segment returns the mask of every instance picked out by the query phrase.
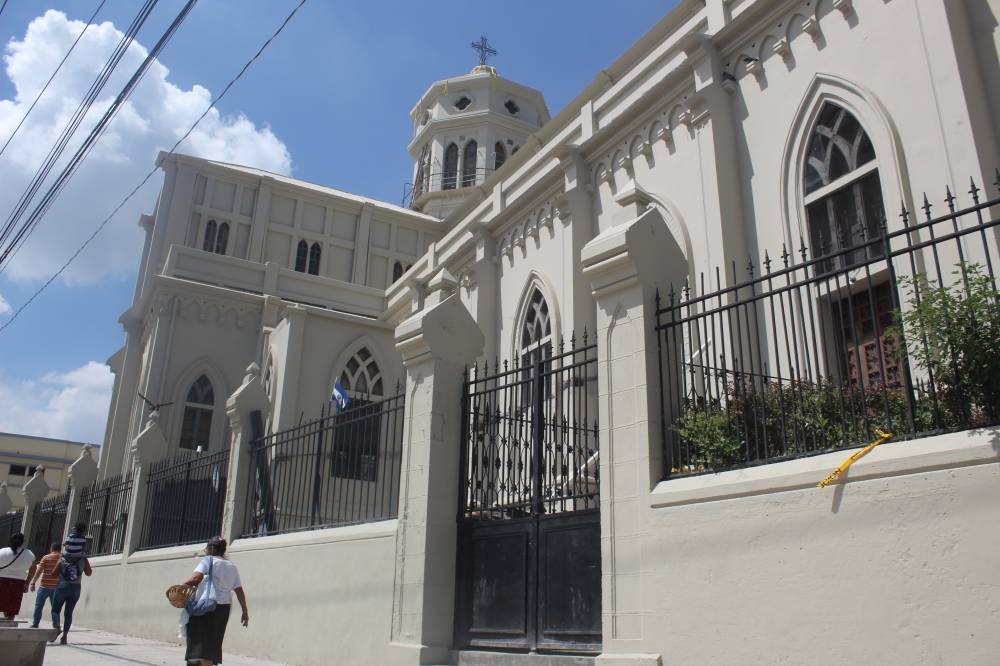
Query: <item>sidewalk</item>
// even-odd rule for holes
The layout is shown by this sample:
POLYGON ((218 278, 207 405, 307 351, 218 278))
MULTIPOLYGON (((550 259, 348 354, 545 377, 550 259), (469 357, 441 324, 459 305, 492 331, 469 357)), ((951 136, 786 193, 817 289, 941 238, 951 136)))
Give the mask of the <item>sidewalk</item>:
MULTIPOLYGON (((46 650, 44 662, 45 666, 104 666, 112 664, 148 666, 177 665, 183 664, 184 647, 178 643, 167 643, 119 635, 74 625, 69 635, 67 645, 49 644, 46 650)), ((224 666, 288 666, 267 661, 234 655, 224 652, 224 666)))

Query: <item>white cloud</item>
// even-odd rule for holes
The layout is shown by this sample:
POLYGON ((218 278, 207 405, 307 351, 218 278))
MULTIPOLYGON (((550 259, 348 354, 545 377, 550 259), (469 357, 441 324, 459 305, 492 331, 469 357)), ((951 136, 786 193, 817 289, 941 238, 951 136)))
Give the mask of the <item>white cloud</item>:
POLYGON ((37 379, 11 380, 0 375, 0 431, 102 444, 113 384, 113 375, 105 364, 91 361, 82 366, 64 373, 49 373, 37 379))
MULTIPOLYGON (((30 239, 6 268, 5 275, 17 279, 38 280, 52 274, 153 166, 158 151, 170 148, 200 115, 211 100, 212 93, 198 84, 185 91, 169 81, 169 70, 158 61, 152 65, 142 81, 30 239)), ((0 222, 4 221, 122 34, 111 22, 92 25, 0 160, 0 222)), ((69 20, 62 12, 50 10, 30 23, 23 39, 8 42, 5 55, 6 73, 16 91, 13 99, 0 99, 0 145, 5 141, 85 24, 69 20)), ((291 159, 285 144, 265 125, 259 126, 243 115, 223 116, 214 108, 178 151, 217 160, 240 163, 286 174, 291 172, 291 159)), ((100 238, 63 276, 70 282, 92 282, 110 275, 128 274, 136 269, 143 239, 136 224, 140 213, 152 212, 161 178, 154 178, 102 233, 100 238)), ((64 154, 69 157, 149 51, 134 42, 64 154)))
POLYGON ((5 299, 1 293, 0 296, 0 315, 5 315, 11 312, 11 307, 5 299))

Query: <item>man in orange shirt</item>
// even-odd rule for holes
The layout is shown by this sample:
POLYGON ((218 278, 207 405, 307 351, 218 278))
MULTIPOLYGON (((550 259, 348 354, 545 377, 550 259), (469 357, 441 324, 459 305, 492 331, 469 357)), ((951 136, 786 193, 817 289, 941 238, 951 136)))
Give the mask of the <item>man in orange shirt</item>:
MULTIPOLYGON (((41 558, 34 577, 30 586, 31 591, 35 591, 37 582, 41 577, 41 585, 37 589, 32 627, 38 629, 46 599, 52 606, 54 602, 54 597, 59 578, 58 568, 61 555, 61 546, 57 541, 50 545, 50 552, 41 558)), ((59 628, 58 622, 54 619, 53 628, 59 628)))

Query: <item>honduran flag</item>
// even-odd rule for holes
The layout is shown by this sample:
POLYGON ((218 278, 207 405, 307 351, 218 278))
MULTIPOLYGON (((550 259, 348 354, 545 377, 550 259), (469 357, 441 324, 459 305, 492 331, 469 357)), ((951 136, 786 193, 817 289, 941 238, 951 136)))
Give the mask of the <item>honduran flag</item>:
POLYGON ((350 399, 345 389, 341 386, 339 382, 336 382, 332 392, 331 399, 334 402, 338 405, 340 411, 344 411, 350 403, 350 399))

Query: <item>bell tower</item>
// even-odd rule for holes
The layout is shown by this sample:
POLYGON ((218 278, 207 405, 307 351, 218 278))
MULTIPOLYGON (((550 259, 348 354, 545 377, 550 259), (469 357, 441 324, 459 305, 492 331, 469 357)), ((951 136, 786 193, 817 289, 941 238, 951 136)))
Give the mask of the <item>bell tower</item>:
POLYGON ((550 119, 549 113, 541 92, 500 76, 487 60, 497 52, 482 37, 471 45, 479 54, 479 64, 468 74, 434 82, 411 111, 415 132, 408 149, 415 163, 410 198, 411 208, 443 219, 465 199, 474 187, 484 182, 516 152, 527 137, 550 119))

